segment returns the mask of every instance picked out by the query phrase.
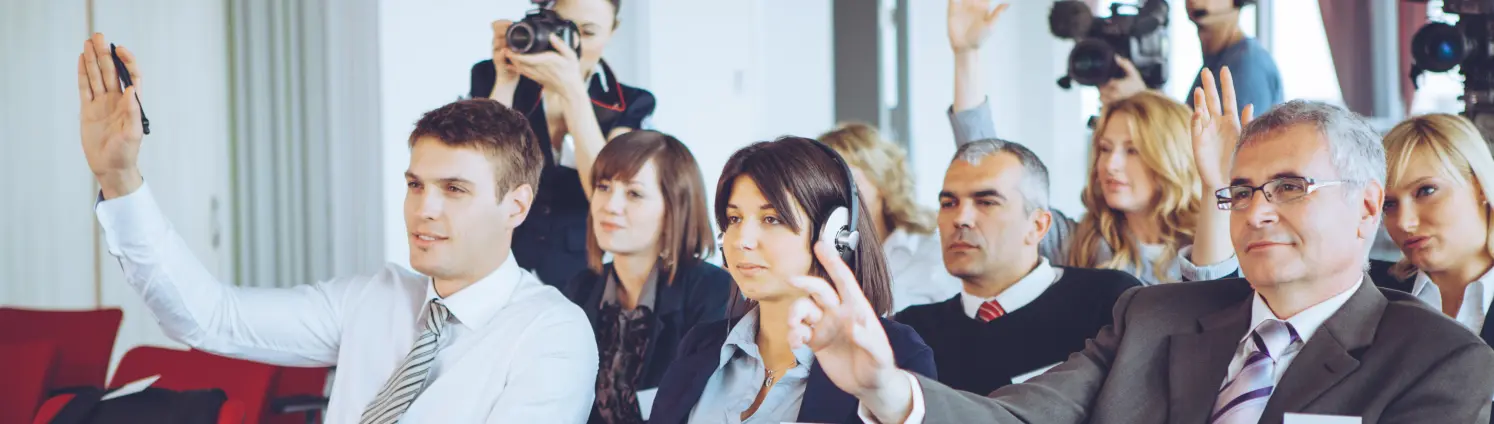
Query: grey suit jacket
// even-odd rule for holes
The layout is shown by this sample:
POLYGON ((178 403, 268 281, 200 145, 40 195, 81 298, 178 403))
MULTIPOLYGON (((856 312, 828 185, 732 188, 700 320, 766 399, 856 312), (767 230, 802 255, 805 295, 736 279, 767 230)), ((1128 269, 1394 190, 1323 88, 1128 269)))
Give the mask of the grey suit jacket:
MULTIPOLYGON (((1181 283, 1132 289, 1121 296, 1114 309, 1114 322, 1062 364, 1022 384, 1007 386, 985 397, 954 390, 920 376, 928 423, 998 422, 1003 423, 1206 423, 1239 341, 1248 333, 1252 289, 1243 278, 1192 283, 1181 283)), ((1285 412, 1359 416, 1367 423, 1487 423, 1494 386, 1494 351, 1474 334, 1407 294, 1377 288, 1367 277, 1355 294, 1315 333, 1282 376, 1260 422, 1280 424, 1285 412)))

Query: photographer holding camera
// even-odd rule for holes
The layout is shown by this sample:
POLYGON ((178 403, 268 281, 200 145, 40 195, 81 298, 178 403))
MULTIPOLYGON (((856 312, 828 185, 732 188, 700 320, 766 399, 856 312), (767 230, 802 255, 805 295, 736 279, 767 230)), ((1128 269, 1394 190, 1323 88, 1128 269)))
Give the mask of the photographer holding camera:
MULTIPOLYGON (((1204 68, 1216 75, 1226 66, 1232 71, 1237 89, 1237 108, 1242 109, 1247 105, 1254 105, 1256 111, 1265 111, 1284 101, 1284 97, 1280 73, 1270 53, 1256 40, 1245 35, 1240 25, 1240 11, 1255 0, 1185 0, 1190 19, 1197 25, 1203 56, 1204 68)), ((1143 79, 1131 62, 1123 58, 1116 59, 1125 71, 1125 77, 1112 80, 1100 87, 1102 104, 1108 104, 1147 89, 1143 79)), ((1203 82, 1196 77, 1191 87, 1199 87, 1203 82)), ((1192 89, 1185 104, 1193 104, 1192 89)))
POLYGON ((592 164, 607 140, 640 128, 655 108, 654 96, 646 90, 622 84, 601 57, 617 27, 621 0, 534 1, 539 7, 517 23, 505 19, 493 22, 492 58, 472 66, 470 97, 493 99, 524 113, 537 136, 546 161, 532 214, 515 232, 515 258, 523 268, 533 270, 545 284, 561 286, 587 266, 586 245, 586 223, 590 187, 581 183, 589 180, 592 164))

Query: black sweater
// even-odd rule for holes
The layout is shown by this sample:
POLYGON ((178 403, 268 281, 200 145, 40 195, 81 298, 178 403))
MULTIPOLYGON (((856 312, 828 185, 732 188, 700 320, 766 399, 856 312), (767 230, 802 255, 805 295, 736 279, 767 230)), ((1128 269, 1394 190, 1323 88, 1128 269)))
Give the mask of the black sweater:
POLYGON ((1082 350, 1086 340, 1095 336, 1102 327, 1111 324, 1113 304, 1124 291, 1142 285, 1135 277, 1120 271, 1112 270, 1054 267, 1062 273, 1058 280, 1030 303, 985 324, 966 315, 959 295, 943 302, 907 308, 896 316, 896 320, 915 329, 934 351, 939 381, 953 388, 983 395, 1012 383, 1012 378, 1064 361, 1072 353, 1082 350))

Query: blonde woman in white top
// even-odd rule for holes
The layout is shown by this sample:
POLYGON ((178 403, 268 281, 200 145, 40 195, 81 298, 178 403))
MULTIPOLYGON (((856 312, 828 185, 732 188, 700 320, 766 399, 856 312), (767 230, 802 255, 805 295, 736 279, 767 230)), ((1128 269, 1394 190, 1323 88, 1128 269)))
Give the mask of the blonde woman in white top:
POLYGON ((913 176, 907 168, 907 155, 901 147, 881 137, 873 127, 859 123, 845 124, 819 137, 819 141, 828 145, 842 155, 852 170, 860 196, 868 210, 883 246, 892 280, 893 313, 910 306, 941 302, 961 292, 962 282, 947 272, 943 262, 942 250, 933 212, 918 207, 915 200, 913 176))
POLYGON ((1384 206, 1384 227, 1405 257, 1397 263, 1372 261, 1371 276, 1378 285, 1408 292, 1489 340, 1492 326, 1485 325, 1490 305, 1494 298, 1494 277, 1489 270, 1494 264, 1494 227, 1489 200, 1493 196, 1494 156, 1476 128, 1462 116, 1435 114, 1412 118, 1399 124, 1386 134, 1384 141, 1387 153, 1387 187, 1384 206))

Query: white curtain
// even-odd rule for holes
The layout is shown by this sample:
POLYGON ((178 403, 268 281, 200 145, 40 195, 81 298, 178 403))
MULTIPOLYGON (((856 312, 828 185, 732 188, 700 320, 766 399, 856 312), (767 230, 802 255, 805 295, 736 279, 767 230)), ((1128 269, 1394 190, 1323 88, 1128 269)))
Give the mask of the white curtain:
POLYGON ((232 187, 235 209, 233 224, 237 268, 234 280, 244 286, 283 287, 346 275, 375 272, 382 260, 379 122, 377 5, 344 0, 229 0, 230 60, 232 87, 232 187))

